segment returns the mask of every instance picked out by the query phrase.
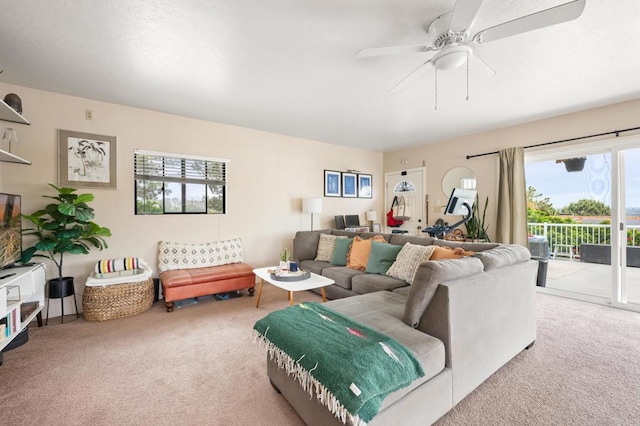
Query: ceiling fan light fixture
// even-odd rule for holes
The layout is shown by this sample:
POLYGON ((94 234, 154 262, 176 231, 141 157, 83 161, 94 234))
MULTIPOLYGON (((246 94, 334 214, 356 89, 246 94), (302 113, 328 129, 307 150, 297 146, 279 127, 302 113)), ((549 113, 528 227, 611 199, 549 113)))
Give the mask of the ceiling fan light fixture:
POLYGON ((443 71, 451 70, 461 66, 466 62, 468 55, 472 53, 472 49, 467 46, 453 46, 445 48, 434 56, 431 61, 434 67, 443 71))

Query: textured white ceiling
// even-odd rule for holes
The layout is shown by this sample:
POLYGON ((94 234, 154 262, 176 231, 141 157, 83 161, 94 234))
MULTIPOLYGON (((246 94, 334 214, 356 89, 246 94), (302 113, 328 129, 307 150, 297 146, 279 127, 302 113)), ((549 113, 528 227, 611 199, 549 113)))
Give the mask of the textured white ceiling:
MULTIPOLYGON (((466 102, 466 77, 463 69, 438 74, 438 109, 434 111, 434 69, 426 66, 393 94, 388 90, 429 56, 422 54, 356 59, 356 52, 362 48, 427 43, 426 27, 437 16, 453 8, 455 0, 273 0, 269 1, 229 0, 3 0, 0 25, 0 81, 40 89, 359 148, 388 151, 640 97, 640 0, 588 0, 582 16, 573 21, 474 47, 474 51, 497 72, 493 76, 477 59, 470 62, 470 100, 466 102)), ((564 3, 569 0, 484 0, 472 28, 480 29, 564 3)))

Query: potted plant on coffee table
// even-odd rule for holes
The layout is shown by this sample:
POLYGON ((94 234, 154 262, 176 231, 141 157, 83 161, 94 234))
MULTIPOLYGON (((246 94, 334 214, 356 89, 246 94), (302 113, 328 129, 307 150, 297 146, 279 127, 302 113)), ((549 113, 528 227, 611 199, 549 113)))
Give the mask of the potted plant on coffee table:
MULTIPOLYGON (((74 277, 63 277, 63 263, 65 254, 88 254, 92 247, 101 250, 108 247, 104 237, 111 237, 111 232, 108 228, 100 226, 92 221, 94 217, 94 209, 87 204, 95 199, 93 194, 76 194, 76 188, 58 187, 50 183, 48 184, 58 192, 57 196, 43 196, 55 200, 44 208, 29 215, 22 215, 23 219, 32 223, 35 227, 23 229, 23 235, 36 237, 36 241, 33 245, 22 251, 21 263, 29 262, 34 257, 43 257, 52 260, 57 268, 58 277, 49 280, 51 298, 51 285, 57 289, 73 289, 73 283, 74 277)), ((65 297, 59 295, 55 297, 65 297)))

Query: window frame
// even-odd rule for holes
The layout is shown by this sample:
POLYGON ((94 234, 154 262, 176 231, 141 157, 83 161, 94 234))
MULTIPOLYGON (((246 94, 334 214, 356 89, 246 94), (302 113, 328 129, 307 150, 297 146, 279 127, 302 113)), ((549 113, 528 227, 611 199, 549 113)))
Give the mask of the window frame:
MULTIPOLYGON (((225 215, 227 211, 227 176, 230 160, 226 159, 171 153, 141 150, 134 150, 134 214, 147 216, 166 215, 199 214, 218 214, 225 215), (141 211, 139 207, 139 186, 140 184, 153 183, 160 185, 157 196, 157 205, 161 211, 141 211), (204 204, 204 211, 188 211, 189 201, 187 194, 189 185, 203 185, 205 193, 204 204), (168 211, 167 184, 179 184, 180 196, 180 211, 168 211), (210 201, 220 199, 222 203, 221 210, 210 211, 210 201), (218 193, 214 198, 214 188, 219 188, 218 193)), ((143 196, 143 201, 148 200, 143 196)))

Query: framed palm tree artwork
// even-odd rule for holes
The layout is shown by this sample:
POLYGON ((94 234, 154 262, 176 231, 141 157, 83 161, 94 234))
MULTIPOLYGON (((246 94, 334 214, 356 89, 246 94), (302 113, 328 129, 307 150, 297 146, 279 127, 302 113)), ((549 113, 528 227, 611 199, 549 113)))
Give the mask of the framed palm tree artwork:
POLYGON ((58 130, 58 185, 63 186, 117 189, 116 137, 63 130, 58 130))

